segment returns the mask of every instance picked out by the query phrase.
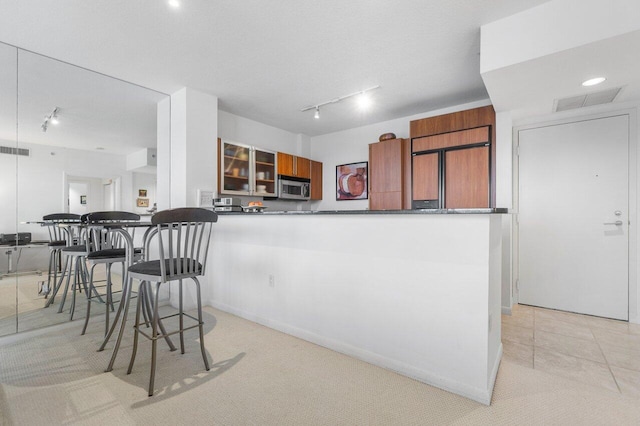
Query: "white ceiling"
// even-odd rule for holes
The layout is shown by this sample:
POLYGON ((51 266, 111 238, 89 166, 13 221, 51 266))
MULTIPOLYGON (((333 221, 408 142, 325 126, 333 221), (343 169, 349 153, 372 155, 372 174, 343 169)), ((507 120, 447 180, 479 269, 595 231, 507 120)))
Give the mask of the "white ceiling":
POLYGON ((640 30, 540 57, 485 73, 483 77, 496 111, 510 111, 514 120, 547 115, 553 113, 554 100, 597 92, 617 87, 623 87, 614 102, 618 103, 640 100, 640 34, 640 30), (586 88, 581 86, 581 82, 595 76, 606 76, 607 80, 603 83, 596 86, 586 88))
POLYGON ((29 143, 86 150, 94 150, 100 147, 106 152, 126 155, 144 148, 156 146, 157 103, 168 96, 163 94, 36 54, 0 43, 0 136, 3 145, 13 146, 17 139, 20 144, 29 143), (56 125, 50 124, 46 133, 41 128, 45 118, 57 107, 60 124, 56 125))
POLYGON ((6 1, 0 2, 0 41, 17 46, 166 93, 189 87, 216 95, 223 110, 289 131, 313 136, 486 98, 487 93, 479 72, 480 26, 539 4, 546 0, 451 0, 445 1, 401 0, 333 0, 319 1, 281 0, 270 2, 255 0, 183 0, 181 10, 170 10, 165 0, 72 0, 51 3, 34 0, 6 1), (301 108, 375 85, 382 87, 372 93, 376 105, 366 114, 357 111, 352 102, 346 101, 322 108, 320 120, 313 120, 313 110, 302 114, 301 108))

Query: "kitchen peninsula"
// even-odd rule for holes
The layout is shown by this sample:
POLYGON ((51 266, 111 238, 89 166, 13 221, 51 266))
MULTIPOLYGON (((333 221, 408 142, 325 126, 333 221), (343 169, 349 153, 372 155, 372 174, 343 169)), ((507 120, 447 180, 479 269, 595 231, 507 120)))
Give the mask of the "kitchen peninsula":
POLYGON ((501 216, 505 209, 463 209, 459 210, 347 211, 329 212, 280 212, 221 215, 213 231, 207 275, 209 303, 213 306, 267 326, 414 378, 489 405, 502 352, 500 332, 501 216))

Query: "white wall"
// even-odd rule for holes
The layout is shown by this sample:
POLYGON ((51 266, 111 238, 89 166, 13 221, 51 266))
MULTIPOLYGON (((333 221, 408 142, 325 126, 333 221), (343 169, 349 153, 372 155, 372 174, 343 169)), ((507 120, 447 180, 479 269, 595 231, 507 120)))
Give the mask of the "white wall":
MULTIPOLYGON (((66 203, 64 178, 65 174, 71 176, 104 179, 121 177, 123 201, 122 206, 124 210, 131 210, 133 205, 131 201, 131 173, 126 171, 125 157, 96 151, 76 150, 40 145, 21 143, 21 147, 31 149, 31 157, 18 157, 18 178, 17 221, 21 222, 41 220, 45 214, 64 212, 66 203)), ((46 230, 37 225, 19 224, 19 232, 31 232, 34 239, 48 239, 48 234, 46 230)), ((1 191, 0 196, 0 205, 9 206, 15 206, 15 200, 10 192, 1 191)), ((11 168, 17 157, 6 155, 0 155, 0 169, 11 168)))
MULTIPOLYGON (((17 157, 12 155, 4 154, 0 154, 0 234, 8 234, 17 232, 16 206, 17 196, 17 157)), ((13 142, 0 140, 1 146, 15 147, 15 141, 13 142)))
POLYGON ((68 196, 69 200, 69 213, 81 215, 88 213, 89 211, 87 208, 89 204, 89 200, 93 200, 94 197, 89 192, 89 184, 85 182, 69 182, 69 192, 68 196), (80 199, 84 196, 86 201, 83 205, 80 199))
POLYGON ((209 255, 206 281, 211 284, 205 291, 205 300, 217 308, 395 371, 487 404, 490 398, 501 355, 500 328, 500 215, 403 214, 385 215, 372 213, 356 215, 306 214, 296 215, 224 216, 214 227, 209 255), (492 320, 491 331, 488 322, 490 315, 492 320))
POLYGON ((297 134, 264 124, 239 116, 218 109, 218 136, 222 139, 263 148, 267 150, 284 152, 296 155, 303 155, 302 148, 299 144, 299 135, 297 134))
POLYGON ((368 208, 368 200, 358 200, 336 201, 336 166, 341 164, 368 161, 369 151, 369 144, 377 142, 381 134, 392 132, 399 138, 409 138, 410 121, 488 105, 491 103, 487 100, 483 100, 427 112, 397 119, 314 137, 311 138, 311 148, 310 155, 314 160, 323 162, 323 199, 317 206, 317 210, 363 210, 368 208))
POLYGON ((140 173, 132 172, 132 187, 133 207, 131 211, 140 215, 147 214, 147 210, 153 207, 153 204, 157 202, 157 179, 155 174, 140 173), (149 202, 149 207, 137 207, 136 202, 138 198, 148 198, 149 202), (143 189, 147 190, 147 197, 139 197, 139 189, 143 189))

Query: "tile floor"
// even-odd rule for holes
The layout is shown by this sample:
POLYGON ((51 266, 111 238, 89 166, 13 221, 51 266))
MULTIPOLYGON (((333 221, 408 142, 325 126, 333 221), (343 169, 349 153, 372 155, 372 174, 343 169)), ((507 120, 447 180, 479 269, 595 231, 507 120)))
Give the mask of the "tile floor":
POLYGON ((640 325, 625 322, 522 305, 515 305, 511 316, 502 314, 502 339, 505 359, 524 366, 561 376, 633 397, 640 397, 640 325))

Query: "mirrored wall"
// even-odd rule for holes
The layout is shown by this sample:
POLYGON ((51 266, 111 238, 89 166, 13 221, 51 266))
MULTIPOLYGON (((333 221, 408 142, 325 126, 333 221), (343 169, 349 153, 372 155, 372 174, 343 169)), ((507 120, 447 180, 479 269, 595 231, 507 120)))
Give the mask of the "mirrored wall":
MULTIPOLYGON (((49 229, 39 223, 46 214, 59 213, 85 214, 93 211, 122 210, 150 216, 157 199, 157 139, 169 140, 168 127, 157 123, 169 123, 168 96, 164 94, 8 45, 0 44, 0 147, 0 204, 2 211, 0 222, 0 234, 17 234, 20 244, 0 244, 0 336, 69 321, 68 308, 58 314, 58 300, 46 309, 49 262, 49 229)), ((84 320, 85 304, 80 297, 74 318, 84 320)), ((92 314, 105 314, 101 309, 92 314)))

